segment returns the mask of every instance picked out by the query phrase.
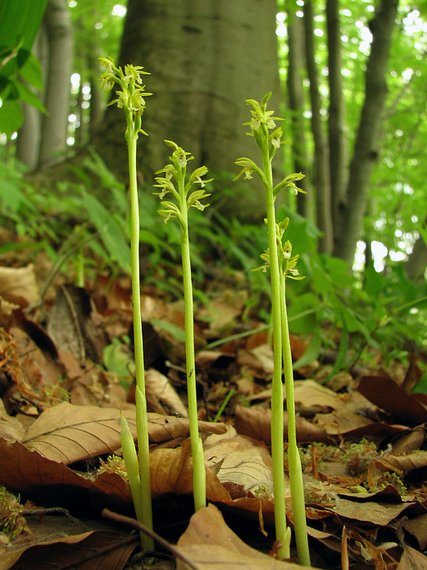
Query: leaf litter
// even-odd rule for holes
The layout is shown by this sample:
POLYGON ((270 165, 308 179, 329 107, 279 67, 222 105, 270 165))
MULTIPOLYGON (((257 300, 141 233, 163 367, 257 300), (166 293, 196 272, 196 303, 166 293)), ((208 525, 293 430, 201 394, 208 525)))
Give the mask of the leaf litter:
MULTIPOLYGON (((2 290, 0 341, 1 388, 0 413, 0 485, 15 495, 8 512, 6 497, 1 502, 0 569, 53 566, 91 568, 101 565, 116 569, 131 566, 139 537, 123 525, 101 517, 104 508, 132 515, 132 501, 120 452, 120 416, 125 415, 135 435, 130 284, 125 278, 98 286, 93 293, 67 285, 60 287, 56 298, 34 307, 38 294, 31 266, 17 275, 17 290, 6 284, 2 290), (114 341, 125 366, 120 375, 109 352, 110 369, 105 368, 105 352, 114 341)), ((192 469, 188 421, 186 417, 184 358, 182 343, 183 313, 180 302, 172 303, 155 291, 143 296, 144 330, 147 334, 147 397, 149 404, 150 464, 156 528, 191 560, 192 567, 231 570, 243 567, 266 569, 296 567, 295 563, 276 561, 272 528, 274 512, 270 442, 272 352, 265 326, 253 320, 243 328, 244 293, 236 301, 231 290, 225 290, 198 313, 196 326, 200 430, 204 444, 209 506, 191 516, 192 469), (222 421, 211 421, 219 412, 222 421)), ((345 559, 358 568, 426 568, 427 526, 427 452, 424 447, 427 410, 424 397, 407 393, 396 380, 368 369, 356 379, 348 373, 336 374, 326 386, 327 370, 321 363, 304 361, 295 388, 298 438, 304 470, 308 525, 313 564, 321 568, 338 567, 345 559)), ((311 340, 293 336, 292 345, 294 362, 303 356, 311 340)), ((186 569, 189 564, 177 557, 177 568, 186 569)))

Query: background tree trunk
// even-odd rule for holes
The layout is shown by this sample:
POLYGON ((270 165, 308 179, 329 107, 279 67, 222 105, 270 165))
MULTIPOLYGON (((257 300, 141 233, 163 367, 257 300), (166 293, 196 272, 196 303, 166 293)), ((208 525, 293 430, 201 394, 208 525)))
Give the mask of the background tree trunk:
POLYGON ((332 213, 334 232, 334 236, 340 233, 341 229, 340 222, 340 206, 344 198, 347 170, 347 148, 345 132, 345 107, 343 91, 343 84, 341 72, 342 66, 341 34, 339 14, 339 0, 326 0, 327 43, 328 49, 328 73, 329 95, 328 124, 329 156, 329 173, 331 191, 332 213))
POLYGON ((45 105, 47 109, 47 114, 43 120, 41 144, 40 151, 39 166, 43 167, 60 159, 60 155, 66 150, 67 125, 69 110, 70 86, 70 80, 72 65, 72 28, 69 15, 68 3, 64 0, 48 0, 44 21, 49 49, 48 62, 48 71, 46 79, 46 86, 45 105))
POLYGON ((331 253, 333 244, 333 231, 331 211, 331 201, 328 162, 328 150, 324 134, 321 113, 321 101, 315 56, 313 14, 313 8, 311 0, 304 2, 305 50, 308 76, 310 83, 311 123, 314 145, 314 157, 313 161, 314 169, 313 178, 316 189, 316 215, 317 225, 322 234, 319 243, 319 252, 324 253, 331 253))
MULTIPOLYGON (((426 271, 427 265, 427 246, 423 236, 419 235, 414 245, 412 252, 409 257, 406 263, 406 272, 409 278, 415 281, 422 281, 424 277, 426 271)), ((424 232, 427 228, 427 217, 424 222, 424 232)))
MULTIPOLYGON (((19 130, 17 139, 16 156, 27 168, 31 172, 35 170, 39 164, 42 124, 42 113, 32 105, 25 103, 22 105, 24 116, 24 120, 22 126, 19 130)), ((42 75, 46 77, 47 67, 46 69, 47 57, 47 42, 46 33, 42 26, 39 31, 33 46, 33 53, 40 63, 42 70, 42 75)), ((43 93, 36 91, 36 95, 43 100, 43 93)))
POLYGON ((313 197, 311 189, 308 153, 306 142, 304 112, 304 98, 303 78, 305 66, 303 39, 303 27, 302 20, 296 17, 294 6, 289 6, 287 12, 288 23, 287 27, 288 47, 287 90, 291 122, 292 140, 293 171, 305 173, 305 178, 299 182, 300 187, 307 192, 307 195, 297 194, 297 210, 299 214, 307 218, 314 217, 312 210, 313 197))
MULTIPOLYGON (((214 2, 207 0, 129 0, 119 59, 121 65, 131 63, 144 66, 152 75, 146 78, 147 89, 155 94, 149 100, 144 118, 144 128, 149 134, 149 138, 143 141, 142 166, 146 177, 151 183, 153 172, 163 166, 170 152, 162 140, 171 139, 197 157, 195 162, 205 164, 213 172, 234 171, 234 159, 243 155, 255 156, 254 143, 246 134, 247 128, 241 124, 249 118, 249 110, 245 103, 246 98, 260 99, 268 90, 273 92, 272 108, 278 110, 280 100, 275 26, 276 0, 218 0, 214 2)), ((123 117, 115 109, 108 109, 97 148, 107 160, 123 156, 123 117)), ((261 218, 260 197, 253 189, 235 199, 238 206, 236 213, 249 218, 261 218)))
POLYGON ((336 245, 335 254, 349 263, 352 263, 357 240, 360 236, 361 227, 366 204, 366 199, 373 166, 379 155, 379 137, 387 92, 385 77, 390 51, 391 39, 397 12, 398 0, 381 0, 376 10, 374 18, 369 25, 373 36, 371 50, 367 64, 365 97, 355 144, 354 156, 351 162, 346 193, 346 202, 343 211, 342 230, 336 245))

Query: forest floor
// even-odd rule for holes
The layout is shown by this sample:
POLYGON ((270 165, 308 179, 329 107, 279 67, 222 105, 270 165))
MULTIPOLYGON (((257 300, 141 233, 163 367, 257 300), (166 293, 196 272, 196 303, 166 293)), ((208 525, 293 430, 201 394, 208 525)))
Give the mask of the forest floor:
MULTIPOLYGON (((1 275, 0 382, 0 496, 0 569, 145 568, 146 562, 138 555, 139 537, 136 530, 104 509, 129 517, 134 517, 131 497, 120 453, 120 417, 123 413, 134 431, 135 419, 132 360, 132 314, 129 278, 98 278, 87 291, 58 278, 39 305, 40 291, 32 264, 24 268, 3 270, 1 275)), ((210 301, 196 312, 196 339, 200 421, 206 461, 208 507, 193 515, 191 468, 186 414, 182 302, 168 300, 163 292, 152 286, 142 292, 147 393, 150 414, 151 472, 155 531, 176 549, 172 552, 158 543, 154 569, 186 568, 231 570, 296 568, 296 551, 288 563, 275 559, 270 441, 270 405, 273 362, 267 326, 255 318, 243 318, 246 292, 219 282, 210 301)), ((364 364, 332 375, 333 351, 295 371, 295 391, 312 565, 319 568, 427 569, 427 501, 425 431, 427 423, 427 396, 410 394, 403 388, 417 373, 416 361, 405 369, 399 362, 384 366, 384 355, 372 352, 369 366, 364 364)), ((309 338, 292 336, 293 359, 298 359, 308 346, 309 338)), ((340 333, 326 327, 322 333, 332 339, 340 333)), ((289 522, 292 526, 291 500, 287 496, 289 522)))

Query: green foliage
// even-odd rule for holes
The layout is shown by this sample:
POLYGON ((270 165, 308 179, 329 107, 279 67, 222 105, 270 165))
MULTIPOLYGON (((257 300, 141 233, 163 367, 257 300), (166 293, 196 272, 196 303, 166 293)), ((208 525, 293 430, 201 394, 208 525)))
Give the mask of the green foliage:
POLYGON ((45 9, 47 0, 15 0, 11 2, 3 1, 0 6, 0 132, 9 136, 21 126, 23 119, 21 103, 26 102, 44 112, 44 106, 28 86, 40 89, 42 84, 42 77, 39 63, 31 53, 31 49, 45 9))

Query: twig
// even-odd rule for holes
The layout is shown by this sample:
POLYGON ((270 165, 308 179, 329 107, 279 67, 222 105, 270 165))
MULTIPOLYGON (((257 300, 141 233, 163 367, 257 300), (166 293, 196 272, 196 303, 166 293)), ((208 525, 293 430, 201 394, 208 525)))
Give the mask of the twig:
POLYGON ((130 525, 151 538, 161 546, 172 553, 177 558, 179 558, 193 570, 201 570, 200 566, 197 565, 177 548, 164 539, 154 531, 150 529, 135 519, 114 512, 108 509, 104 508, 101 514, 106 518, 125 524, 130 525))

